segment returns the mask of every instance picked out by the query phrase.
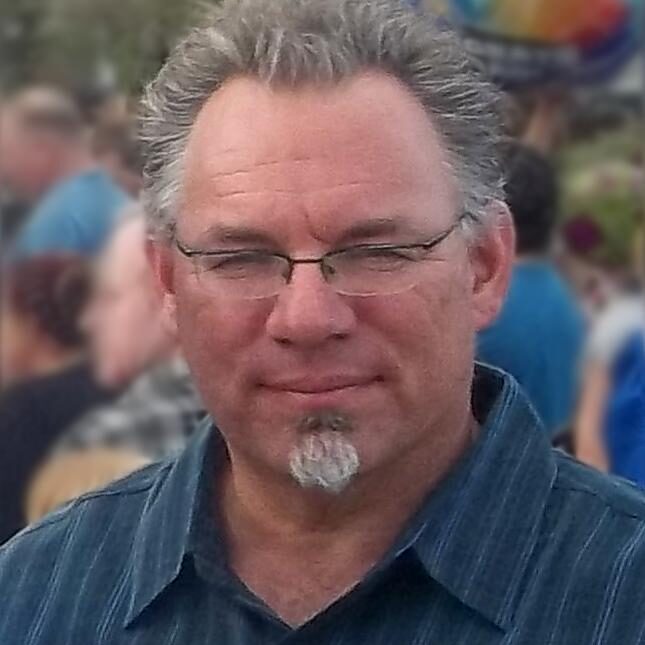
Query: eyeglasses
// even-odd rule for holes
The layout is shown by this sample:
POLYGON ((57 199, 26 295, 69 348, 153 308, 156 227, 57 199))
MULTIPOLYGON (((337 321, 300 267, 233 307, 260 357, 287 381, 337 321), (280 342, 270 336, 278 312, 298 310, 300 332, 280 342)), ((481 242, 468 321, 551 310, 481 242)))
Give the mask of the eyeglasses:
POLYGON ((329 252, 317 258, 293 258, 283 254, 251 249, 223 251, 194 249, 188 247, 175 237, 174 242, 179 252, 193 262, 198 283, 207 292, 237 299, 261 299, 275 296, 290 282, 295 266, 299 264, 319 264, 324 279, 338 294, 352 296, 394 295, 410 289, 417 285, 421 278, 418 269, 418 264, 428 259, 431 251, 459 227, 465 216, 461 216, 453 225, 426 242, 410 244, 361 244, 329 252))

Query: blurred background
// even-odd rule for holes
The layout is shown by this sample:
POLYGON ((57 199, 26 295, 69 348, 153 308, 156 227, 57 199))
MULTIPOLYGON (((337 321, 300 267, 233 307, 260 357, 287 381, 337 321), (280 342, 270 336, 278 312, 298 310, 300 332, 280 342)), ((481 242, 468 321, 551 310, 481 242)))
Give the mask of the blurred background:
MULTIPOLYGON (((204 412, 174 339, 163 326, 159 299, 144 258, 145 230, 138 201, 142 166, 135 125, 138 97, 182 34, 202 15, 204 4, 155 0, 0 0, 0 313, 0 541, 61 502, 145 463, 179 451, 204 412)), ((507 169, 509 199, 518 231, 517 261, 508 301, 498 321, 478 338, 478 358, 510 371, 525 388, 554 443, 593 466, 626 477, 645 487, 645 409, 643 405, 643 287, 645 122, 644 118, 643 1, 635 0, 409 0, 413 10, 431 11, 442 24, 461 33, 464 46, 505 92, 508 139, 501 154, 507 169)))

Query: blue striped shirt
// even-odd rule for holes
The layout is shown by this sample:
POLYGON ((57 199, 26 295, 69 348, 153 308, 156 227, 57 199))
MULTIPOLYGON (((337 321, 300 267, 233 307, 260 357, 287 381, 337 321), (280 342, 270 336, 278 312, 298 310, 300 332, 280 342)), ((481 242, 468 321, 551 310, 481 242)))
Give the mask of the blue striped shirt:
POLYGON ((499 372, 479 368, 474 390, 475 409, 488 411, 476 444, 447 478, 430 495, 389 552, 351 591, 298 629, 287 626, 228 570, 220 532, 207 502, 214 496, 216 458, 224 453, 218 433, 206 427, 178 458, 149 467, 101 491, 85 496, 21 533, 0 550, 0 644, 5 645, 207 645, 275 644, 384 645, 630 645, 645 642, 645 498, 635 488, 595 472, 553 450, 515 382, 499 372))

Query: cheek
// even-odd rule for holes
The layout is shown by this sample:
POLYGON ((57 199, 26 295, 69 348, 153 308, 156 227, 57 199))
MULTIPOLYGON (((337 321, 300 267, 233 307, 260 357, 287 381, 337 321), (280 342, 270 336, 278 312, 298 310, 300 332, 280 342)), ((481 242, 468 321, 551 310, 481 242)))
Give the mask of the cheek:
POLYGON ((452 279, 436 280, 412 291, 377 302, 365 301, 361 315, 367 326, 375 329, 383 344, 387 346, 397 365, 398 376, 404 388, 427 390, 429 384, 436 386, 439 382, 451 382, 460 377, 470 369, 473 358, 473 323, 469 292, 466 281, 460 276, 452 276, 452 279))
POLYGON ((228 390, 238 383, 254 355, 254 349, 263 335, 267 316, 263 306, 256 302, 218 302, 214 298, 205 296, 194 289, 185 286, 179 291, 182 295, 177 297, 177 330, 182 348, 198 380, 209 385, 212 390, 224 389, 228 390))
POLYGON ((99 337, 99 343, 102 347, 103 352, 107 354, 104 359, 110 363, 110 353, 113 361, 119 362, 129 358, 131 354, 136 353, 142 339, 142 326, 140 321, 137 325, 137 305, 132 306, 129 302, 124 300, 112 305, 97 324, 97 333, 99 337))

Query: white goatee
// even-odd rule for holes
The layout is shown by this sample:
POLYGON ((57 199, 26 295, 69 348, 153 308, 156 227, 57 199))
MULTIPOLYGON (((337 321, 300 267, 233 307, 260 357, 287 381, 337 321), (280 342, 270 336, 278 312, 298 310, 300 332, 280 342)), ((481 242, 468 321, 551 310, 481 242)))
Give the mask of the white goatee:
POLYGON ((352 424, 345 415, 325 412, 305 417, 299 424, 299 429, 303 436, 300 442, 292 451, 290 457, 290 471, 292 476, 302 487, 309 488, 316 487, 329 492, 338 494, 344 490, 359 470, 360 463, 357 451, 347 435, 352 430, 352 424))

